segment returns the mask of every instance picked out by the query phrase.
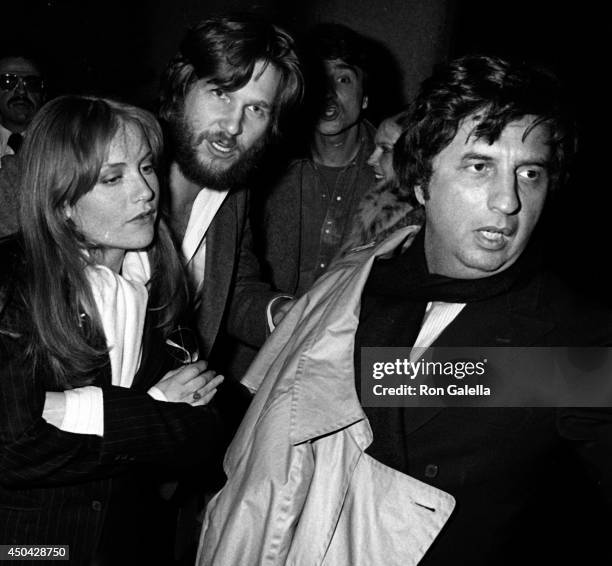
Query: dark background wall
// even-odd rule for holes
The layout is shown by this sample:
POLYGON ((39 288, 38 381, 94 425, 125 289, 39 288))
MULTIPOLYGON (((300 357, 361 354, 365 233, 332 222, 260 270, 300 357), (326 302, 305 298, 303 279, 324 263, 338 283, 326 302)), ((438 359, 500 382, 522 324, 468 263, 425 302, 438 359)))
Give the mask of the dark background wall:
POLYGON ((552 263, 580 288, 609 296, 610 277, 604 267, 608 261, 610 212, 612 203, 606 169, 609 159, 608 143, 603 134, 609 131, 606 50, 603 45, 608 39, 607 13, 594 2, 556 2, 516 0, 503 2, 488 0, 303 0, 295 3, 284 0, 160 0, 156 1, 134 0, 19 0, 0 4, 0 52, 15 42, 33 45, 47 66, 51 93, 92 92, 115 96, 154 109, 160 73, 176 49, 186 25, 223 10, 258 12, 272 18, 298 36, 313 23, 332 20, 348 25, 372 40, 378 54, 377 74, 372 82, 372 120, 395 113, 415 92, 420 81, 429 74, 436 61, 468 52, 485 52, 530 59, 553 67, 565 82, 573 100, 581 133, 581 147, 570 186, 551 203, 554 214, 547 230, 549 242, 548 253, 552 263))
POLYGON ((378 61, 388 72, 373 87, 381 90, 385 99, 385 111, 395 111, 413 94, 418 83, 429 74, 434 63, 446 56, 452 32, 452 3, 441 0, 385 0, 378 2, 363 0, 319 0, 292 2, 280 0, 262 0, 256 3, 245 0, 168 0, 153 2, 142 0, 108 0, 96 2, 77 0, 21 0, 11 3, 3 2, 0 11, 0 49, 16 41, 33 45, 45 61, 50 70, 51 86, 54 92, 92 91, 121 97, 145 106, 152 106, 155 101, 160 73, 177 48, 181 37, 188 25, 212 14, 228 11, 254 11, 273 19, 298 36, 317 21, 336 21, 350 26, 376 43, 386 56, 378 61))
POLYGON ((510 2, 489 2, 482 0, 458 2, 450 54, 482 51, 503 56, 519 57, 551 67, 563 81, 576 117, 579 134, 578 151, 567 186, 549 201, 544 225, 547 242, 546 251, 550 265, 582 292, 612 303, 610 264, 612 194, 607 166, 610 161, 610 97, 606 86, 610 64, 608 56, 609 20, 603 5, 593 2, 557 2, 517 0, 510 2))

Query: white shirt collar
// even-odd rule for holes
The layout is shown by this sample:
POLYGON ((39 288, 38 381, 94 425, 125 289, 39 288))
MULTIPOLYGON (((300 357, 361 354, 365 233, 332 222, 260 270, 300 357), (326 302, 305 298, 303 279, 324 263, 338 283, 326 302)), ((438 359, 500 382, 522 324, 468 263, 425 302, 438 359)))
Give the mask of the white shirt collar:
POLYGON ((182 251, 185 259, 185 263, 189 263, 195 254, 205 236, 208 229, 211 223, 226 197, 229 192, 209 189, 205 187, 199 191, 193 204, 182 244, 182 251))

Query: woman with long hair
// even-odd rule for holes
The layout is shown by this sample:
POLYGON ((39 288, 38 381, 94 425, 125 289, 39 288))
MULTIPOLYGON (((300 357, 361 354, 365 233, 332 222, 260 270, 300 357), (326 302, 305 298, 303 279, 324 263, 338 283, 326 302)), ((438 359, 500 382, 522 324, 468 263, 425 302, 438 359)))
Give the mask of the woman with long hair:
POLYGON ((155 170, 162 148, 161 130, 153 115, 141 109, 106 99, 68 95, 49 102, 32 121, 21 153, 20 234, 0 241, 0 494, 0 543, 5 544, 69 545, 70 564, 142 563, 169 564, 161 540, 171 540, 172 522, 164 523, 164 504, 156 486, 178 468, 220 456, 223 435, 216 410, 207 405, 221 382, 180 338, 186 335, 180 324, 188 299, 182 268, 166 227, 158 217, 159 185, 155 170))

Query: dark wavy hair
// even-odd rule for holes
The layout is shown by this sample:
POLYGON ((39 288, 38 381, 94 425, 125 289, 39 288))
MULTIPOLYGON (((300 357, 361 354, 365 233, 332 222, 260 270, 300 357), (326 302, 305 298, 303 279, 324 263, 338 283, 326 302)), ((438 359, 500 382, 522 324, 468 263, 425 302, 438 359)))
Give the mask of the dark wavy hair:
POLYGON ((342 24, 330 22, 323 22, 314 26, 309 32, 307 46, 308 50, 312 52, 309 56, 314 58, 318 61, 340 60, 351 67, 356 68, 361 74, 362 85, 365 93, 367 90, 368 79, 371 69, 371 63, 367 44, 364 38, 352 29, 342 24))
POLYGON ((479 116, 478 123, 471 135, 491 143, 497 141, 507 125, 528 115, 536 116, 524 135, 542 123, 548 127, 550 135, 549 142, 552 148, 551 177, 551 189, 556 188, 564 179, 576 146, 575 126, 568 113, 560 83, 552 73, 523 63, 514 63, 495 57, 480 55, 468 55, 437 67, 433 75, 423 82, 419 93, 411 106, 409 116, 405 124, 406 129, 394 147, 394 166, 401 184, 413 191, 415 186, 420 185, 428 199, 427 187, 432 174, 432 161, 454 138, 462 124, 468 117, 479 116))
POLYGON ((276 101, 272 114, 271 128, 274 135, 279 134, 279 119, 285 111, 301 100, 303 92, 303 78, 293 40, 287 32, 276 26, 253 16, 220 17, 204 20, 189 30, 183 40, 178 53, 171 61, 162 77, 160 100, 160 118, 169 122, 182 108, 185 97, 192 86, 200 79, 206 79, 229 91, 235 91, 246 85, 252 77, 256 63, 262 61, 267 65, 273 65, 280 73, 281 77, 276 101))
MULTIPOLYGON (((22 175, 20 182, 20 222, 24 243, 26 274, 25 300, 33 321, 28 354, 33 356, 34 370, 48 376, 52 386, 63 389, 85 385, 93 382, 96 372, 109 361, 102 327, 85 271, 93 256, 84 253, 90 246, 66 214, 66 206, 72 206, 96 185, 110 145, 116 133, 127 125, 134 126, 149 143, 155 164, 162 153, 162 133, 158 123, 151 113, 139 108, 107 99, 82 96, 64 96, 47 103, 37 114, 31 123, 20 154, 22 175)), ((187 300, 187 289, 181 263, 165 225, 160 221, 153 241, 148 249, 152 275, 149 285, 148 315, 164 335, 170 332, 181 315, 187 300)))

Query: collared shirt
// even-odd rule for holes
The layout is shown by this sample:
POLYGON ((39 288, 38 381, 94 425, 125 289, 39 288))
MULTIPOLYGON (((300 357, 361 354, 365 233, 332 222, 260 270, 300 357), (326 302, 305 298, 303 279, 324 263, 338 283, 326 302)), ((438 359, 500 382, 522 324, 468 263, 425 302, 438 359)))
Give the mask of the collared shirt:
POLYGON ((426 311, 420 331, 414 344, 414 349, 423 348, 428 348, 440 335, 447 326, 452 322, 465 306, 465 303, 451 303, 436 301, 427 303, 426 311))
POLYGON ((367 160, 374 148, 374 128, 366 121, 360 125, 360 148, 354 159, 347 166, 337 167, 328 167, 309 160, 302 169, 301 181, 302 187, 302 231, 299 269, 300 273, 297 295, 303 294, 326 269, 350 231, 351 222, 362 196, 369 190, 375 181, 373 171, 367 164, 367 160))

